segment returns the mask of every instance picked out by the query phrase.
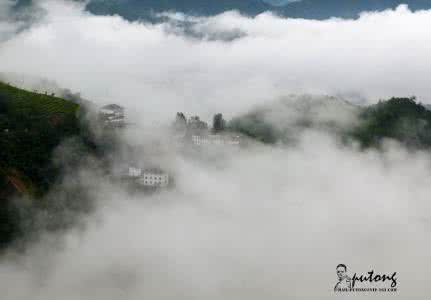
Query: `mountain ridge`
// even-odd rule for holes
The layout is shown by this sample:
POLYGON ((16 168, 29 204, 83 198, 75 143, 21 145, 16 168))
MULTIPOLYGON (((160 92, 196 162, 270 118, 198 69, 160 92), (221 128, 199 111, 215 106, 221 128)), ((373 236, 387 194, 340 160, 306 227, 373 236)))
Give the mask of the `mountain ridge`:
POLYGON ((151 18, 151 14, 167 11, 181 12, 186 14, 207 16, 219 14, 231 10, 236 10, 246 15, 254 16, 267 11, 273 12, 281 16, 286 17, 312 19, 327 19, 332 17, 345 18, 357 18, 361 12, 368 11, 382 11, 386 9, 393 9, 402 4, 407 4, 412 11, 431 8, 431 0, 330 0, 324 1, 306 0, 291 2, 282 6, 277 6, 271 5, 261 0, 221 0, 217 1, 211 0, 180 0, 176 1, 158 0, 92 0, 86 6, 87 10, 95 14, 102 15, 108 15, 117 14, 129 20, 146 19, 151 18))
MULTIPOLYGON (((305 0, 289 2, 283 5, 280 1, 278 5, 271 5, 268 0, 180 0, 173 1, 165 0, 89 0, 85 7, 87 11, 97 15, 119 15, 128 20, 133 21, 142 19, 153 21, 158 19, 154 17, 159 13, 170 11, 199 16, 212 16, 228 11, 235 10, 244 15, 253 16, 266 12, 271 12, 283 17, 310 19, 322 20, 334 17, 354 19, 359 17, 362 12, 382 11, 388 9, 394 9, 400 5, 405 4, 413 11, 427 9, 431 9, 431 0, 327 0, 323 1, 313 0, 305 0)), ((12 12, 23 11, 30 6, 35 3, 35 0, 17 0, 13 7, 12 12)), ((69 1, 85 3, 85 0, 67 0, 69 1)))

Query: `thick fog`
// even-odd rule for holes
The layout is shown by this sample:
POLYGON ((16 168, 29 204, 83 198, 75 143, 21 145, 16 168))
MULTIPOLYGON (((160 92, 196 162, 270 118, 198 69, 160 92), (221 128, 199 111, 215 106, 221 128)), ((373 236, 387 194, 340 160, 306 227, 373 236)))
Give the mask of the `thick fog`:
MULTIPOLYGON (((427 283, 430 220, 429 216, 431 185, 429 153, 408 153, 389 143, 384 152, 359 152, 353 148, 338 146, 332 138, 316 133, 304 134, 301 144, 292 149, 258 147, 230 155, 217 165, 177 157, 173 164, 177 170, 176 189, 149 197, 131 196, 118 187, 101 182, 93 182, 99 209, 86 220, 86 226, 58 237, 48 236, 30 249, 24 257, 17 257, 12 253, 3 258, 0 268, 0 287, 7 299, 140 299, 144 298, 159 299, 287 299, 332 299, 336 281, 335 266, 345 262, 353 271, 365 273, 373 269, 379 272, 397 272, 399 293, 390 296, 403 298, 413 296, 427 300, 430 289, 427 283)), ((360 292, 357 297, 367 299, 378 294, 360 292)), ((86 181, 95 181, 95 176, 89 176, 86 181)))
POLYGON ((406 6, 380 13, 365 14, 358 20, 346 20, 334 19, 323 21, 278 18, 270 14, 263 14, 254 18, 244 17, 233 11, 214 17, 198 19, 175 15, 167 22, 155 25, 137 22, 131 23, 119 17, 94 16, 84 11, 82 4, 48 0, 36 1, 46 11, 31 28, 2 43, 0 47, 0 70, 42 77, 57 81, 60 85, 82 93, 85 97, 100 103, 116 102, 135 107, 146 114, 146 118, 165 118, 180 110, 209 115, 216 109, 229 114, 239 112, 257 103, 290 93, 337 94, 354 98, 360 97, 375 101, 392 96, 418 96, 421 101, 431 103, 428 79, 431 75, 429 60, 431 41, 429 33, 431 11, 410 12, 406 6), (182 34, 184 17, 192 28, 188 29, 203 38, 182 34))
MULTIPOLYGON (((97 210, 82 220, 85 225, 57 235, 47 234, 19 255, 12 248, 0 259, 0 287, 2 299, 66 300, 163 299, 333 299, 337 280, 335 268, 340 263, 348 264, 349 272, 366 273, 374 268, 378 273, 398 273, 398 293, 355 293, 356 298, 390 297, 428 299, 431 288, 428 284, 431 221, 429 196, 431 192, 431 160, 428 152, 409 152, 393 141, 387 141, 382 150, 361 151, 354 145, 341 145, 333 135, 311 130, 301 134, 298 144, 292 147, 255 145, 208 159, 199 159, 168 150, 157 158, 175 174, 175 187, 150 196, 130 193, 122 187, 102 178, 93 170, 84 169, 79 175, 92 189, 97 210)), ((128 131, 124 138, 131 143, 146 143, 149 129, 172 119, 177 111, 208 117, 217 112, 232 116, 292 93, 341 95, 350 100, 365 99, 371 104, 382 97, 417 95, 422 102, 430 103, 430 39, 431 11, 413 12, 402 6, 394 11, 365 14, 358 20, 336 20, 319 21, 284 19, 268 14, 247 18, 233 12, 209 18, 190 18, 175 14, 165 23, 154 25, 138 22, 130 23, 117 16, 105 17, 91 15, 79 4, 60 1, 38 1, 47 13, 29 28, 5 39, 0 46, 0 70, 13 82, 27 86, 37 78, 53 80, 61 87, 69 88, 98 104, 115 102, 126 106, 132 119, 153 125, 128 131), (195 34, 183 33, 185 19, 195 34)), ((279 112, 271 117, 274 124, 286 121, 279 112)), ((15 22, 3 17, 0 32, 15 22)), ((343 111, 336 111, 333 117, 347 122, 343 111)), ((291 111, 286 118, 295 118, 291 111)))

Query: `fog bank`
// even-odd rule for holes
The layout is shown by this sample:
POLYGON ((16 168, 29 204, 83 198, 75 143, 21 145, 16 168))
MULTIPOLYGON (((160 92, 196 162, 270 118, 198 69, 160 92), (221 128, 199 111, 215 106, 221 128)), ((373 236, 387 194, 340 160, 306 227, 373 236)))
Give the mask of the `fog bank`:
MULTIPOLYGON (((36 24, 0 45, 0 70, 37 76, 56 81, 59 85, 82 93, 85 98, 101 103, 115 102, 131 107, 147 120, 164 119, 181 110, 208 116, 215 110, 228 114, 240 113, 254 105, 291 93, 342 95, 353 100, 364 99, 374 102, 381 98, 416 95, 422 102, 431 103, 428 79, 431 74, 429 59, 431 40, 429 33, 431 11, 412 12, 405 6, 379 13, 365 13, 357 20, 332 19, 324 21, 279 18, 270 14, 263 14, 251 19, 232 12, 209 18, 193 18, 180 15, 161 24, 131 23, 114 16, 94 16, 84 11, 83 4, 60 1, 42 0, 36 2, 47 12, 36 24), (189 27, 186 32, 194 32, 200 39, 183 32, 185 19, 189 27)), ((15 24, 10 22, 0 26, 4 29, 15 24)))

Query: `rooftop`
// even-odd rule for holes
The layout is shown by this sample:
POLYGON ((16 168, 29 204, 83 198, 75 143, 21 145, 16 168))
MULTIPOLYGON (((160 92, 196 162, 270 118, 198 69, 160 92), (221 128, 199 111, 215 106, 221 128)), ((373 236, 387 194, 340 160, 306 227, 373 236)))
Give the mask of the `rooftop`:
POLYGON ((116 104, 108 104, 110 105, 106 105, 102 107, 102 109, 117 110, 124 110, 124 107, 121 106, 116 104))

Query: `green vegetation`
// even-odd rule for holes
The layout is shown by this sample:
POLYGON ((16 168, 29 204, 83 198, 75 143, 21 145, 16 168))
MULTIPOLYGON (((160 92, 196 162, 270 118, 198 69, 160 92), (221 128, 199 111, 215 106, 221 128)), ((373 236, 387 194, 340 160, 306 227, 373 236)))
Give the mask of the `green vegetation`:
POLYGON ((0 82, 0 228, 0 247, 7 244, 21 235, 23 231, 22 223, 31 224, 35 215, 28 212, 47 205, 41 200, 59 179, 61 175, 61 166, 53 161, 54 150, 67 139, 81 135, 81 128, 78 116, 79 105, 63 99, 43 94, 35 93, 16 88, 7 84, 0 82), (27 208, 27 214, 16 204, 15 196, 28 196, 34 199, 40 199, 27 208))
POLYGON ((271 144, 278 142, 287 143, 293 141, 301 130, 306 129, 324 130, 329 133, 338 135, 344 141, 358 141, 363 148, 378 147, 384 139, 392 139, 412 148, 431 148, 431 112, 413 98, 392 98, 386 101, 381 101, 377 104, 366 107, 354 107, 341 101, 336 102, 331 98, 320 101, 307 103, 306 110, 302 107, 298 110, 298 105, 284 107, 278 104, 273 107, 265 107, 235 118, 230 121, 228 125, 229 130, 236 131, 261 142, 271 144), (319 117, 322 111, 326 112, 331 111, 323 118, 319 117), (339 122, 343 117, 348 116, 349 124, 345 121, 339 122), (331 109, 335 106, 342 109, 337 110, 331 109), (278 114, 278 110, 283 111, 278 114), (284 119, 283 114, 287 115, 284 119))
POLYGON ((431 146, 431 111, 427 110, 424 106, 416 102, 416 98, 393 98, 387 101, 382 101, 375 105, 365 108, 360 116, 361 120, 359 125, 352 133, 352 137, 360 142, 363 147, 379 146, 381 142, 384 138, 388 138, 396 140, 404 144, 409 147, 420 148, 427 148, 431 146))
POLYGON ((213 126, 212 131, 215 133, 221 132, 226 129, 226 122, 224 119, 222 114, 221 113, 217 113, 219 114, 214 115, 213 120, 213 126))
POLYGON ((284 98, 279 101, 264 105, 245 114, 234 118, 228 124, 228 129, 232 131, 238 132, 253 139, 266 143, 271 144, 279 142, 286 144, 296 143, 304 130, 311 129, 315 129, 331 133, 342 134, 353 127, 361 108, 336 97, 307 95, 297 96, 292 95, 284 98))
POLYGON ((77 114, 79 106, 69 101, 51 96, 25 91, 0 82, 0 170, 3 175, 2 183, 9 182, 22 193, 37 197, 43 195, 55 180, 58 171, 51 161, 53 151, 65 138, 80 134, 80 129, 77 114))
POLYGON ((55 113, 73 114, 77 112, 79 105, 63 99, 43 94, 35 93, 20 89, 4 83, 0 82, 0 112, 6 108, 11 113, 29 113, 41 115, 47 115, 55 113))
MULTIPOLYGON (((80 164, 94 164, 94 169, 103 173, 104 160, 116 145, 115 137, 108 134, 99 135, 90 129, 89 119, 83 117, 89 113, 74 102, 53 96, 26 91, 0 82, 0 249, 21 236, 37 232, 37 228, 57 230, 73 224, 76 213, 92 209, 88 194, 92 190, 74 174, 80 164), (27 196, 34 200, 28 205, 18 205, 14 196, 27 196), (69 174, 67 185, 61 185, 65 173, 69 174)), ((394 139, 410 147, 419 148, 431 148, 431 112, 417 102, 415 98, 393 98, 368 107, 359 107, 332 97, 321 98, 305 97, 292 102, 282 101, 273 105, 260 108, 226 122, 220 113, 214 116, 212 129, 213 133, 230 132, 237 132, 264 143, 289 143, 297 138, 303 129, 316 129, 331 133, 339 137, 344 141, 358 141, 364 147, 378 147, 385 138, 394 139)), ((172 128, 185 136, 201 132, 209 132, 208 125, 195 115, 188 120, 183 113, 178 113, 172 128)))
POLYGON ((267 121, 265 116, 267 112, 264 110, 258 110, 249 113, 245 115, 232 119, 228 124, 228 129, 232 131, 240 133, 251 138, 259 141, 263 143, 271 144, 275 143, 283 138, 283 134, 271 122, 267 121))

